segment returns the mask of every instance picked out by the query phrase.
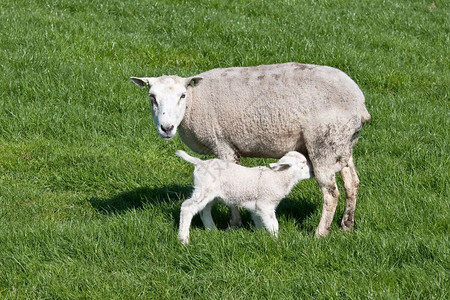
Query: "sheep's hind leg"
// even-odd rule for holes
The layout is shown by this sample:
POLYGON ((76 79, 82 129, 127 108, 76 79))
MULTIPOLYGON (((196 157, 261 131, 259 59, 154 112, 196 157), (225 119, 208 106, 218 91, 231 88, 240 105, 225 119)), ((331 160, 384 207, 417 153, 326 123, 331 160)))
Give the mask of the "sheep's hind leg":
POLYGON ((315 175, 321 189, 323 196, 323 205, 321 219, 317 228, 315 232, 316 237, 328 236, 332 221, 334 217, 335 212, 339 196, 339 192, 336 184, 335 175, 333 172, 324 172, 318 168, 315 168, 315 175))
POLYGON ((341 224, 341 228, 345 231, 352 231, 354 224, 354 216, 359 183, 360 182, 353 161, 352 156, 349 160, 348 165, 341 170, 341 175, 344 182, 346 193, 346 206, 344 214, 342 220, 341 224))

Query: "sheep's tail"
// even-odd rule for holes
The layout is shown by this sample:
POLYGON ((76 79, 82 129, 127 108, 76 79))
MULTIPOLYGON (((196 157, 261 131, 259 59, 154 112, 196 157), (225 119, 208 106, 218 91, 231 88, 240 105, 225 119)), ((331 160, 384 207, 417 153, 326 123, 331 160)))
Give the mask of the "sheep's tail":
POLYGON ((203 162, 202 161, 202 160, 198 158, 188 155, 185 151, 181 150, 177 150, 175 153, 175 154, 188 162, 192 164, 197 165, 203 162))
POLYGON ((371 119, 371 116, 367 109, 364 106, 363 109, 361 116, 361 123, 363 124, 371 119))

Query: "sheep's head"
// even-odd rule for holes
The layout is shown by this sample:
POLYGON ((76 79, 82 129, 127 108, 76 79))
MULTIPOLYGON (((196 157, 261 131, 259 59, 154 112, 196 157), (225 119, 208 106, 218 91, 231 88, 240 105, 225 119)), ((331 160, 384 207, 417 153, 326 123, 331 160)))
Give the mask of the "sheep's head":
POLYGON ((131 80, 140 87, 148 88, 152 111, 153 120, 157 127, 158 134, 164 139, 171 139, 176 134, 177 128, 183 119, 185 114, 186 106, 187 89, 192 85, 196 85, 201 81, 201 77, 182 78, 177 76, 163 76, 159 77, 143 77, 139 78, 135 77, 131 77, 131 80))
POLYGON ((300 179, 306 179, 310 178, 314 176, 313 169, 311 164, 304 155, 296 151, 290 151, 281 158, 275 163, 271 163, 270 166, 274 171, 280 171, 290 169, 295 170, 295 174, 299 176, 300 179))

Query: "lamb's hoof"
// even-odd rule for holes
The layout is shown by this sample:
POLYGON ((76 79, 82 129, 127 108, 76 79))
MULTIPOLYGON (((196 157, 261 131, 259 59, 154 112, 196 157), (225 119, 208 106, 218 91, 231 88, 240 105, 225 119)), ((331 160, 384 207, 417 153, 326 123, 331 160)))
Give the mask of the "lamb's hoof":
POLYGON ((315 236, 316 238, 320 238, 328 236, 328 235, 330 231, 328 228, 328 230, 322 229, 317 228, 315 232, 315 236))
POLYGON ((226 230, 231 230, 238 229, 243 225, 241 224, 235 225, 229 224, 226 230))
POLYGON ((181 243, 182 244, 186 246, 186 244, 187 246, 189 242, 188 238, 182 238, 180 237, 178 238, 181 243))
POLYGON ((217 227, 215 226, 213 227, 205 227, 205 230, 208 231, 217 231, 217 227))
POLYGON ((231 220, 229 224, 227 229, 237 229, 241 227, 242 227, 242 222, 241 220, 237 221, 235 221, 231 220))

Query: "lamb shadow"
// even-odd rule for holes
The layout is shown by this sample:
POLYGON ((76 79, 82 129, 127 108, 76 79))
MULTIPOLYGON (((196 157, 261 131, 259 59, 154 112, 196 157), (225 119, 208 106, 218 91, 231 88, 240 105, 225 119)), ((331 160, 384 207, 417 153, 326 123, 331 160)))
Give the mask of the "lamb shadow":
MULTIPOLYGON (((173 220, 174 226, 178 228, 181 202, 192 194, 192 186, 169 185, 164 187, 155 188, 143 187, 128 191, 123 192, 109 198, 99 198, 95 197, 88 200, 94 209, 105 215, 121 214, 134 209, 142 209, 146 206, 151 207, 156 207, 173 220)), ((317 208, 317 207, 306 199, 296 199, 286 198, 280 204, 277 209, 277 216, 284 216, 288 219, 293 218, 298 224, 302 224, 304 220, 310 216, 317 208)), ((213 219, 219 229, 227 229, 229 220, 229 210, 224 204, 215 204, 212 210, 213 219)), ((249 229, 253 226, 252 220, 249 212, 242 210, 241 212, 244 228, 249 229)), ((192 226, 202 228, 203 226, 198 214, 192 221, 192 226)))
MULTIPOLYGON (((146 205, 150 208, 157 207, 163 214, 169 216, 173 221, 176 228, 179 223, 179 219, 181 202, 192 194, 192 186, 169 185, 164 187, 155 188, 143 187, 128 191, 123 192, 109 198, 101 198, 95 197, 88 200, 94 209, 105 215, 121 214, 134 209, 143 209, 146 205)), ((227 228, 228 216, 228 212, 222 207, 216 205, 213 209, 213 217, 219 229, 223 229, 227 228)), ((202 222, 197 214, 192 221, 192 227, 203 227, 202 222)))

